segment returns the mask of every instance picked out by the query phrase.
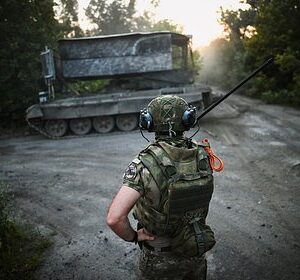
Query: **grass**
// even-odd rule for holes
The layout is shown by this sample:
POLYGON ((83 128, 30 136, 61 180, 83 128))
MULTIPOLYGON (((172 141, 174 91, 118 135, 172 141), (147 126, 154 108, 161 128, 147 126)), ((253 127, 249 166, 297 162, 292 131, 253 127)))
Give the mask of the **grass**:
POLYGON ((34 273, 36 269, 42 262, 45 251, 50 247, 52 243, 49 239, 44 237, 30 225, 22 225, 11 218, 11 211, 13 204, 13 196, 8 191, 8 185, 0 182, 0 279, 4 279, 8 280, 13 279, 34 279, 34 273))

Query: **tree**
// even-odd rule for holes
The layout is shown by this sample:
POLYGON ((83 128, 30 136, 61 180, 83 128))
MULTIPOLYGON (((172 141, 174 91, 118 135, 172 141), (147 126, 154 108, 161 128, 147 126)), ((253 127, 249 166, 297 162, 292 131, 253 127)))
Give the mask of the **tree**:
MULTIPOLYGON (((111 2, 105 1, 91 0, 86 12, 87 16, 95 27, 90 33, 94 35, 103 34, 110 34, 134 32, 161 31, 165 30, 182 33, 184 28, 171 21, 166 19, 155 22, 153 19, 154 15, 152 12, 146 11, 140 16, 136 14, 136 0, 130 0, 126 2, 123 0, 115 0, 111 2)), ((159 4, 160 0, 151 0, 150 3, 156 8, 159 4)))
POLYGON ((220 22, 224 28, 225 38, 229 41, 231 41, 238 45, 242 46, 242 42, 245 38, 254 36, 255 30, 253 27, 255 24, 256 14, 256 10, 249 8, 251 9, 244 10, 240 9, 236 11, 227 10, 223 10, 221 6, 220 13, 221 13, 220 22))
POLYGON ((224 38, 213 41, 208 48, 204 48, 202 51, 204 58, 204 65, 203 70, 200 76, 201 80, 226 89, 233 86, 245 76, 244 62, 245 60, 245 48, 244 44, 245 40, 255 34, 255 30, 254 26, 255 22, 256 14, 255 10, 251 8, 246 10, 239 9, 238 11, 224 10, 221 7, 220 12, 220 17, 219 22, 224 26, 224 38))
POLYGON ((152 17, 153 19, 153 13, 152 13, 148 11, 144 11, 144 13, 140 16, 136 16, 135 15, 134 20, 132 23, 132 31, 135 32, 148 32, 152 30, 153 22, 152 17))
POLYGON ((153 24, 151 29, 153 30, 151 31, 167 31, 165 30, 172 32, 181 33, 182 35, 183 31, 183 27, 170 20, 166 19, 162 19, 164 20, 160 20, 154 23, 153 24))
POLYGON ((1 86, 0 93, 0 119, 7 124, 8 120, 24 119, 24 112, 26 107, 36 102, 37 92, 39 91, 41 82, 41 75, 39 55, 45 45, 54 46, 56 40, 60 35, 60 26, 54 17, 53 0, 3 0, 0 5, 0 31, 1 35, 0 48, 0 82, 1 86))
POLYGON ((56 0, 55 4, 56 8, 56 14, 60 23, 61 23, 61 28, 62 30, 66 36, 79 37, 83 36, 84 34, 79 25, 78 18, 78 1, 76 0, 56 0))
POLYGON ((299 51, 300 39, 300 31, 298 27, 300 24, 300 8, 299 1, 295 0, 288 0, 284 1, 276 0, 262 0, 258 1, 250 0, 245 0, 244 2, 250 5, 248 10, 228 11, 221 10, 221 15, 220 22, 224 25, 225 40, 217 40, 211 44, 210 50, 206 50, 205 59, 205 64, 203 76, 210 82, 227 87, 234 84, 252 70, 257 67, 270 56, 275 57, 275 64, 267 68, 248 84, 246 92, 250 95, 258 97, 271 102, 287 103, 300 105, 300 95, 298 91, 300 83, 300 55, 299 51), (213 61, 206 57, 215 57, 213 61))
POLYGON ((212 72, 212 79, 224 88, 232 87, 235 84, 245 76, 244 64, 245 58, 245 52, 244 41, 248 38, 254 35, 255 31, 254 27, 256 14, 254 9, 250 9, 244 10, 240 9, 236 11, 224 10, 221 8, 220 12, 221 16, 219 21, 224 27, 225 40, 217 40, 212 45, 213 50, 217 52, 217 59, 214 63, 218 62, 216 66, 218 69, 218 81, 214 75, 213 68, 211 68, 212 72))
POLYGON ((300 106, 300 96, 299 92, 300 78, 300 55, 299 51, 300 39, 300 4, 298 0, 288 0, 284 1, 276 0, 268 1, 259 1, 256 6, 257 11, 256 28, 256 35, 246 41, 246 62, 249 67, 257 66, 267 57, 271 55, 275 58, 275 65, 264 72, 264 75, 260 77, 255 84, 259 93, 265 92, 262 96, 269 101, 282 102, 291 102, 300 106))
POLYGON ((91 0, 86 10, 86 14, 92 23, 96 26, 92 32, 95 35, 102 34, 106 34, 127 33, 132 31, 134 25, 133 21, 133 17, 135 13, 135 4, 136 0, 130 0, 128 4, 121 0, 115 0, 110 3, 104 0, 91 0))

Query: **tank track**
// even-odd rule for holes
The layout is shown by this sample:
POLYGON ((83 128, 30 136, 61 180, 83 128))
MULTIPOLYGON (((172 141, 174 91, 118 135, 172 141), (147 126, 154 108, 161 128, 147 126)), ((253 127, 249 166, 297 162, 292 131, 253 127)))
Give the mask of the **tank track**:
POLYGON ((36 131, 40 134, 50 139, 55 140, 61 139, 64 137, 57 137, 53 136, 48 133, 43 129, 40 128, 34 124, 27 118, 26 117, 26 121, 29 127, 36 131))
MULTIPOLYGON (((124 133, 124 132, 128 134, 129 133, 133 133, 135 132, 137 128, 133 130, 129 131, 126 131, 116 130, 106 133, 102 133, 94 132, 83 135, 69 134, 59 137, 50 135, 44 128, 40 128, 39 126, 34 124, 30 119, 26 118, 26 121, 29 127, 35 131, 49 139, 55 140, 70 139, 75 138, 92 137, 103 136, 108 135, 112 133, 119 135, 124 133)), ((40 123, 42 122, 40 119, 40 123)))

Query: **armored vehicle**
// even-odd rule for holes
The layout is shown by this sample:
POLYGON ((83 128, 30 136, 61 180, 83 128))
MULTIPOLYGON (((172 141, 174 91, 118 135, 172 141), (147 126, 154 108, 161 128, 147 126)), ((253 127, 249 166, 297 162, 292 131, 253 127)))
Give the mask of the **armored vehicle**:
POLYGON ((64 39, 58 41, 58 53, 48 49, 41 53, 41 58, 45 82, 48 90, 39 93, 40 103, 27 108, 26 117, 29 126, 46 136, 52 138, 62 137, 69 132, 78 135, 88 134, 91 130, 101 133, 107 133, 115 129, 123 131, 130 131, 137 127, 140 110, 147 106, 151 99, 159 95, 170 94, 180 95, 190 104, 201 110, 209 105, 212 99, 210 88, 194 83, 195 72, 191 47, 191 37, 184 35, 165 31, 161 32, 121 34, 104 36, 64 39), (106 80, 106 86, 97 92, 89 95, 85 93, 80 96, 66 96, 66 94, 74 94, 70 88, 73 83, 80 81, 94 81, 96 80, 106 80), (56 97, 63 94, 64 97, 56 97))

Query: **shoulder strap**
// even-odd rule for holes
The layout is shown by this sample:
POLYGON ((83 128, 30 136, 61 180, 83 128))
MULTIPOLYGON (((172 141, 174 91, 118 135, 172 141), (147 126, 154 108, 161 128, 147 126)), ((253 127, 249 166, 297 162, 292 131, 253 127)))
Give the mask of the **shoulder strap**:
POLYGON ((150 147, 149 148, 149 152, 155 159, 157 163, 160 167, 166 178, 168 180, 174 175, 176 174, 176 169, 175 165, 171 159, 168 154, 159 144, 160 143, 156 143, 156 144, 150 147))
POLYGON ((160 191, 161 195, 161 200, 159 204, 159 211, 166 200, 168 188, 168 184, 170 180, 176 173, 176 169, 174 164, 166 152, 156 143, 151 145, 150 145, 144 150, 142 154, 140 154, 140 158, 145 167, 148 169, 155 181, 160 191))
POLYGON ((157 162, 155 159, 151 154, 147 153, 141 153, 140 155, 140 159, 143 164, 149 171, 160 190, 160 192, 163 185, 164 185, 165 177, 160 167, 159 168, 157 162))

